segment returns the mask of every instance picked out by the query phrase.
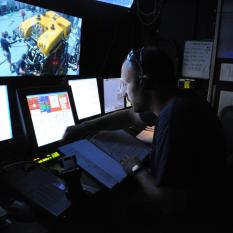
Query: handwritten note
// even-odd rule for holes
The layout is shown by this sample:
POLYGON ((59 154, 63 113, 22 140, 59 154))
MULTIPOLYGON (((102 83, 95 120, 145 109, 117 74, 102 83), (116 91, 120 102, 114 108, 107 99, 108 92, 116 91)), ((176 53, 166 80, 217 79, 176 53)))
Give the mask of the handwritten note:
POLYGON ((184 77, 188 77, 205 79, 209 79, 210 72, 211 56, 212 54, 213 42, 209 41, 186 41, 185 43, 184 54, 182 72, 182 76, 184 77))

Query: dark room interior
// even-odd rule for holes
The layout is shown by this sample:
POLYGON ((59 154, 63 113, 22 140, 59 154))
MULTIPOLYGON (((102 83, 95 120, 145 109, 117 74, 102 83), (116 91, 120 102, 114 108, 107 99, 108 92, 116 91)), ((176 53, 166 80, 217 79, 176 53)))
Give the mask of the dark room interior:
POLYGON ((233 2, 228 0, 50 0, 0 0, 0 34, 1 38, 0 59, 0 176, 1 187, 0 196, 0 233, 26 233, 95 232, 112 233, 135 232, 151 233, 180 232, 205 232, 228 233, 233 232, 232 215, 233 147, 233 32, 231 26, 233 22, 233 2), (185 214, 193 194, 195 197, 189 214, 185 214), (187 101, 179 102, 181 94, 187 101), (130 81, 133 76, 139 80, 130 81))

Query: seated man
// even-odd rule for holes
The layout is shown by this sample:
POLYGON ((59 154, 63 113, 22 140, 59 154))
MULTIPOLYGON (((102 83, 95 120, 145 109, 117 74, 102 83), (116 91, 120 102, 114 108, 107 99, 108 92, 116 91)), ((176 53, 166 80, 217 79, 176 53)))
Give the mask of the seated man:
POLYGON ((122 92, 125 92, 132 104, 133 108, 110 114, 103 117, 85 122, 79 125, 68 128, 64 136, 63 142, 67 142, 77 139, 94 130, 110 130, 129 127, 131 125, 151 125, 155 124, 155 136, 154 140, 155 150, 150 160, 150 167, 144 168, 131 154, 121 163, 128 174, 134 174, 137 181, 144 192, 152 208, 157 209, 165 216, 176 223, 181 222, 207 222, 208 218, 212 219, 217 211, 217 203, 220 198, 218 194, 221 189, 221 179, 225 158, 224 140, 220 123, 216 115, 207 102, 201 99, 193 93, 185 91, 178 90, 174 73, 173 64, 168 55, 159 49, 154 47, 147 47, 137 51, 131 51, 123 63, 121 72, 122 86, 122 92), (155 121, 157 115, 156 124, 155 121))
POLYGON ((26 75, 26 54, 23 54, 21 58, 22 59, 20 59, 14 64, 16 73, 18 74, 16 75, 26 75))

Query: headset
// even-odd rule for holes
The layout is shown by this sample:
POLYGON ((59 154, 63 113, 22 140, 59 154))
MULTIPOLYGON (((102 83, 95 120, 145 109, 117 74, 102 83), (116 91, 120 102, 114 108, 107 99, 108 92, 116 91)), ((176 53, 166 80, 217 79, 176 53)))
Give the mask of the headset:
POLYGON ((139 75, 138 76, 140 85, 141 85, 146 88, 149 88, 150 84, 150 77, 145 74, 143 68, 143 61, 144 51, 144 47, 140 48, 142 49, 134 50, 136 49, 131 50, 127 56, 127 58, 126 60, 133 63, 137 65, 139 71, 139 75))

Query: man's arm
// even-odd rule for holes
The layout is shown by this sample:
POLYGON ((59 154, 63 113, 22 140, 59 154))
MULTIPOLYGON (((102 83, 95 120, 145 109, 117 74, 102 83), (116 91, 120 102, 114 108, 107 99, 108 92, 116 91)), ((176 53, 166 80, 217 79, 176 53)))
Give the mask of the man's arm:
POLYGON ((101 117, 93 120, 87 121, 84 124, 88 127, 92 129, 99 130, 114 130, 118 129, 127 128, 133 125, 144 127, 146 126, 145 122, 142 121, 138 113, 135 113, 132 108, 130 109, 128 109, 115 112, 101 117))
POLYGON ((153 205, 161 210, 166 214, 177 213, 183 212, 185 208, 187 199, 187 193, 185 189, 178 188, 164 187, 157 187, 154 183, 154 178, 144 169, 142 169, 135 174, 136 179, 139 183, 150 200, 153 205))
POLYGON ((135 175, 134 176, 151 202, 151 205, 161 210, 163 213, 168 214, 180 213, 184 211, 186 204, 187 196, 187 192, 185 188, 177 188, 165 186, 156 186, 155 182, 155 178, 143 167, 141 167, 141 162, 135 156, 131 156, 127 155, 121 162, 121 164, 127 174, 135 175))
POLYGON ((77 139, 84 137, 90 133, 94 131, 105 130, 115 130, 120 129, 127 128, 133 125, 139 126, 142 127, 146 127, 146 123, 142 121, 139 114, 134 112, 133 109, 126 109, 109 114, 92 120, 86 121, 81 124, 79 124, 75 126, 68 127, 63 137, 62 143, 63 142, 64 143, 77 139))

